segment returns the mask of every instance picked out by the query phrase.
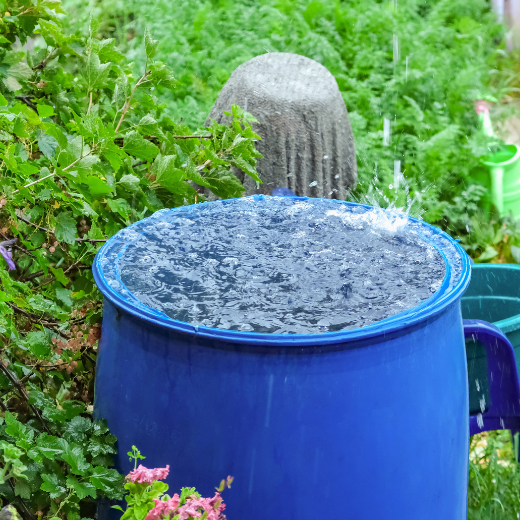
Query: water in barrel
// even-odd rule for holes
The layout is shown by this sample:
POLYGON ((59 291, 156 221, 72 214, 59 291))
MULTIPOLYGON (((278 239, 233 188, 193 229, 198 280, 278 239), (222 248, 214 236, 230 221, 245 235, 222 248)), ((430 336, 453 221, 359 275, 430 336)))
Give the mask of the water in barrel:
POLYGON ((362 327, 384 319, 416 306, 430 297, 439 289, 445 275, 445 261, 430 241, 403 221, 385 219, 382 210, 358 211, 347 205, 319 199, 302 200, 279 197, 251 197, 229 201, 201 204, 185 209, 161 212, 144 227, 117 254, 117 283, 141 303, 177 320, 199 326, 267 333, 294 334, 321 333, 362 327))

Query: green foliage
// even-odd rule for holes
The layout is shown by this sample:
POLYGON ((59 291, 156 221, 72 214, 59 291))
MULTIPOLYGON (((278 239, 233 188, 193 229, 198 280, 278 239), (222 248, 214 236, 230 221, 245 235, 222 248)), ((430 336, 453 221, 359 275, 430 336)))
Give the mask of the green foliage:
POLYGON ((99 25, 92 19, 84 37, 64 31, 60 3, 54 0, 9 0, 0 3, 0 242, 11 247, 16 270, 8 272, 5 257, 0 259, 0 405, 4 422, 0 426, 0 497, 17 508, 25 519, 34 517, 75 520, 94 517, 96 497, 123 498, 122 477, 111 467, 116 441, 103 422, 92 421, 93 376, 100 333, 101 299, 89 270, 96 251, 118 230, 163 208, 205 201, 201 186, 219 196, 240 196, 244 190, 230 169, 238 164, 257 181, 255 140, 259 138, 251 129, 253 118, 234 106, 229 128, 215 123, 195 131, 164 114, 165 105, 155 96, 178 85, 169 66, 155 59, 159 43, 145 30, 143 50, 147 57, 139 74, 116 47, 114 39, 98 39, 99 25))
MULTIPOLYGON (((393 201, 404 207, 407 197, 417 200, 411 211, 449 231, 453 236, 466 235, 475 211, 471 212, 467 220, 452 217, 451 210, 461 201, 475 203, 481 214, 490 204, 485 190, 471 192, 469 201, 463 200, 471 186, 485 180, 486 173, 476 176, 482 155, 488 153, 489 141, 481 135, 473 105, 474 98, 485 97, 501 98, 515 90, 511 85, 516 76, 501 43, 504 31, 485 0, 401 0, 394 2, 375 0, 352 0, 348 2, 333 0, 273 0, 222 2, 199 0, 159 0, 155 1, 117 0, 92 1, 66 0, 78 18, 91 9, 102 16, 101 31, 120 40, 138 68, 142 68, 147 58, 142 48, 143 27, 148 26, 159 40, 155 55, 170 66, 179 82, 176 90, 165 92, 160 98, 168 105, 167 112, 174 119, 179 117, 196 124, 203 122, 223 85, 237 66, 255 56, 269 52, 292 52, 310 57, 323 64, 335 76, 346 103, 354 132, 360 183, 351 198, 363 201, 371 185, 380 205, 393 201), (409 187, 394 187, 394 161, 401 161, 400 168, 409 187), (391 124, 391 139, 384 144, 384 119, 391 124)), ((498 109, 492 115, 496 124, 507 115, 507 110, 498 109)), ((476 257, 486 248, 469 249, 476 257)))
POLYGON ((510 433, 510 431, 488 432, 472 437, 470 448, 468 507, 468 520, 508 520, 520 517, 520 466, 516 461, 510 433))

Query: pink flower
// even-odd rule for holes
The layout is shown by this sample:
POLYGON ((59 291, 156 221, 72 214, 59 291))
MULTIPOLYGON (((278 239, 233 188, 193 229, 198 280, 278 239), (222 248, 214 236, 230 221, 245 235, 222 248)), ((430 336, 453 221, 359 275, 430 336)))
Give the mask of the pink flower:
POLYGON ((484 113, 489 115, 489 106, 490 106, 488 102, 484 100, 477 100, 474 105, 477 114, 481 114, 484 113))
POLYGON ((184 505, 179 508, 177 512, 179 515, 177 520, 187 520, 191 517, 195 518, 199 518, 202 516, 202 512, 197 511, 196 504, 193 504, 194 501, 189 499, 184 505))
POLYGON ((175 494, 171 499, 164 500, 154 499, 155 506, 148 514, 145 518, 145 520, 158 520, 165 516, 169 515, 175 512, 179 504, 179 495, 175 494))
POLYGON ((155 481, 160 480, 167 478, 169 471, 169 464, 164 468, 149 469, 139 464, 139 467, 128 474, 127 478, 130 482, 145 483, 151 484, 155 481))
POLYGON ((192 499, 188 499, 185 504, 178 509, 177 514, 179 514, 178 520, 188 520, 190 517, 195 518, 200 518, 203 512, 208 512, 207 520, 218 520, 221 512, 226 508, 220 497, 220 493, 217 492, 213 498, 192 499))

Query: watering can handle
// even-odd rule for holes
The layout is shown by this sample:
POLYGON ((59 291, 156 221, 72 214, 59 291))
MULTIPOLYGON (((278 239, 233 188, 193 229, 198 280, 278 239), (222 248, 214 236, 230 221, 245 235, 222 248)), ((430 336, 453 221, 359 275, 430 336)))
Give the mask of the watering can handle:
POLYGON ((520 431, 520 387, 514 350, 508 339, 499 328, 487 321, 463 319, 465 338, 470 338, 483 344, 486 350, 489 389, 490 393, 490 401, 488 409, 482 413, 470 416, 470 435, 485 431, 505 429, 520 431))
POLYGON ((490 170, 492 191, 492 201, 495 206, 501 214, 503 211, 503 169, 499 167, 492 167, 490 170))

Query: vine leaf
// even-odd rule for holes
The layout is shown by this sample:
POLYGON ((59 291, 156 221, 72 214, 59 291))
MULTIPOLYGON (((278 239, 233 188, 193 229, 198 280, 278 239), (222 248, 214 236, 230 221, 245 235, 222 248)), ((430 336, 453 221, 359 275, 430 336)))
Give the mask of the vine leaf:
POLYGON ((49 493, 51 498, 53 499, 57 498, 66 493, 66 488, 62 481, 58 478, 57 474, 42 474, 41 476, 44 482, 41 484, 40 489, 49 493))
POLYGON ((92 498, 96 498, 97 492, 95 486, 88 482, 80 482, 76 477, 72 476, 68 476, 66 480, 67 487, 68 487, 74 490, 79 498, 82 499, 86 498, 87 496, 91 496, 92 498))
POLYGON ((158 147, 145 139, 136 131, 133 131, 124 136, 124 146, 123 148, 125 152, 137 158, 149 161, 153 159, 158 155, 159 151, 158 147))
POLYGON ((154 40, 149 30, 145 28, 144 36, 145 46, 146 55, 148 60, 152 60, 155 56, 157 54, 158 40, 154 40))
POLYGON ((87 55, 84 71, 84 77, 87 83, 87 88, 88 92, 92 92, 94 89, 102 87, 106 81, 112 65, 109 61, 109 63, 101 64, 99 56, 96 52, 92 51, 87 55))
POLYGON ((72 217, 72 213, 68 211, 63 211, 57 216, 56 221, 56 225, 54 233, 59 242, 63 241, 69 244, 73 244, 77 235, 76 222, 74 218, 72 217))

